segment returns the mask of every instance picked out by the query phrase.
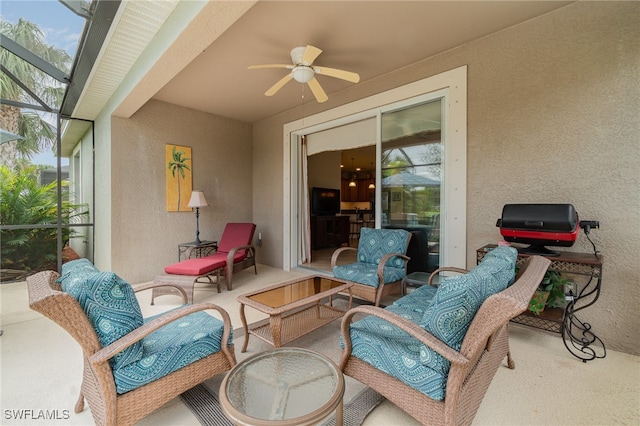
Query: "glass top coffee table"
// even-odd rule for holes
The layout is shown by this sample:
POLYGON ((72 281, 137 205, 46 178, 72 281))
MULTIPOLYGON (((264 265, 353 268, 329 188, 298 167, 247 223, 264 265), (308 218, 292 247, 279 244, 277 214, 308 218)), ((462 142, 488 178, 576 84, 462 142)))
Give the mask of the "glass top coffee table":
POLYGON ((245 334, 245 339, 241 352, 245 352, 247 347, 250 335, 254 335, 277 348, 318 328, 344 315, 345 311, 333 306, 333 297, 341 292, 349 292, 348 310, 352 305, 351 283, 331 277, 316 275, 279 284, 239 296, 237 300, 240 304, 240 315, 245 334), (269 323, 262 323, 249 327, 246 320, 245 311, 245 305, 269 315, 269 323))
POLYGON ((281 348, 262 352, 250 357, 236 365, 224 378, 220 387, 220 405, 227 417, 238 425, 315 425, 336 410, 336 426, 343 426, 343 398, 345 386, 344 376, 335 364, 325 356, 309 350, 298 348, 281 348))

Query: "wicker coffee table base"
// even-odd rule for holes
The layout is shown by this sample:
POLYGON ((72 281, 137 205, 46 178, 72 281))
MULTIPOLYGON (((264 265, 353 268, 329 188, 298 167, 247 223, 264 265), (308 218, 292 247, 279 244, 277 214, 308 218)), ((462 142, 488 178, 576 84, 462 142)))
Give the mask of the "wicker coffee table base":
POLYGON ((319 276, 312 276, 276 285, 239 296, 237 300, 240 304, 240 315, 245 335, 245 339, 241 352, 245 352, 248 346, 249 336, 253 335, 277 348, 343 316, 346 311, 333 306, 333 297, 342 292, 348 292, 349 297, 347 310, 351 308, 352 302, 351 283, 331 277, 319 276), (245 305, 270 316, 267 322, 262 321, 249 327, 245 315, 245 305))
MULTIPOLYGON (((248 345, 249 335, 253 335, 270 344, 277 348, 310 332, 343 316, 345 311, 333 307, 318 303, 295 312, 284 315, 271 315, 268 323, 258 325, 253 328, 245 327, 245 338, 241 352, 245 352, 248 345)), ((244 311, 244 305, 241 304, 241 317, 244 325, 246 322, 244 311)))

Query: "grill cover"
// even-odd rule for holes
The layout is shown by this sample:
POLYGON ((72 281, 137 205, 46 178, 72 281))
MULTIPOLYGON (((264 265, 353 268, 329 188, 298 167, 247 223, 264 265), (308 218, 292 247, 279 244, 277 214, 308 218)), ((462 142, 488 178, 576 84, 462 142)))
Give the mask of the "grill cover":
POLYGON ((547 245, 567 247, 572 246, 578 236, 580 227, 577 213, 573 205, 569 204, 508 204, 503 207, 502 216, 495 225, 500 227, 500 232, 504 239, 509 242, 529 244, 536 246, 543 246, 547 245))

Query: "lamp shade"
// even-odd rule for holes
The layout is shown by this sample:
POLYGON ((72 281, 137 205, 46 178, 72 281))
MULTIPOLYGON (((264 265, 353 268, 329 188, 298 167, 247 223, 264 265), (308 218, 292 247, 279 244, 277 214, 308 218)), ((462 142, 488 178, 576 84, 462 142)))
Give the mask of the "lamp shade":
POLYGON ((203 192, 204 191, 192 191, 191 197, 189 203, 188 202, 188 207, 195 208, 203 207, 209 205, 207 201, 203 192))

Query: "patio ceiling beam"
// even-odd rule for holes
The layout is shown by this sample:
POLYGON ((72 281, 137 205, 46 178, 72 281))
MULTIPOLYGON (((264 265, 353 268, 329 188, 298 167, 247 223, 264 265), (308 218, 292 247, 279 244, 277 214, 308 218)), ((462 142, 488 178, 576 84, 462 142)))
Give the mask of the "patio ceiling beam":
POLYGON ((46 111, 51 112, 53 109, 50 107, 40 98, 29 88, 23 83, 12 73, 7 69, 4 65, 0 64, 0 70, 4 73, 19 86, 41 105, 46 111))
POLYGON ((0 43, 5 49, 34 66, 53 78, 63 83, 68 84, 69 82, 69 76, 43 59, 17 43, 3 34, 0 34, 0 43))

